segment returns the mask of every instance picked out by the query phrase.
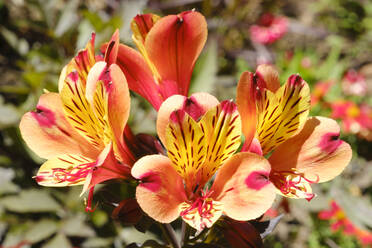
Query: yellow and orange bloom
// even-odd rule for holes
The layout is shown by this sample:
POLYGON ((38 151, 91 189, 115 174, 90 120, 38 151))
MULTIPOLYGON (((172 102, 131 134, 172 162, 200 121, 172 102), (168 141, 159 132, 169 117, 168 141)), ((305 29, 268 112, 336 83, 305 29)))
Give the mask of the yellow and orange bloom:
MULTIPOLYGON (((149 101, 157 111, 161 104, 170 96, 177 94, 187 96, 191 77, 196 60, 205 44, 207 36, 207 24, 205 18, 199 13, 195 11, 187 11, 176 15, 170 15, 162 17, 152 14, 145 14, 137 15, 132 21, 131 26, 133 33, 132 37, 139 51, 139 52, 121 43, 118 48, 117 63, 127 78, 129 88, 149 101)), ((106 49, 107 45, 103 45, 102 52, 106 49)))
POLYGON ((180 95, 170 96, 162 105, 159 110, 157 122, 157 131, 160 139, 166 147, 168 156, 160 155, 149 155, 138 160, 132 168, 132 175, 140 181, 136 191, 136 198, 141 207, 149 216, 162 223, 169 223, 181 216, 185 222, 198 230, 211 226, 224 214, 235 220, 247 220, 259 217, 270 207, 275 197, 275 189, 268 179, 270 172, 270 164, 264 157, 248 152, 234 154, 240 146, 241 128, 241 120, 235 104, 231 101, 224 101, 219 103, 217 99, 206 93, 197 93, 188 98, 180 95), (217 171, 217 175, 211 186, 207 184, 217 171))
POLYGON ((48 159, 40 168, 35 178, 40 185, 58 187, 63 186, 84 185, 84 191, 89 190, 91 195, 95 184, 114 178, 120 178, 124 179, 130 177, 130 169, 133 162, 133 157, 126 147, 122 136, 128 119, 130 104, 129 92, 125 77, 120 68, 114 63, 115 57, 115 48, 118 44, 118 31, 113 36, 108 49, 112 51, 107 53, 104 59, 94 56, 94 34, 84 50, 80 51, 64 68, 59 79, 59 93, 45 93, 40 98, 35 111, 26 113, 21 120, 20 127, 22 136, 28 146, 40 157, 48 159))
POLYGON ((351 158, 351 149, 348 144, 339 139, 340 131, 338 124, 334 120, 323 117, 308 117, 310 105, 310 92, 307 83, 298 75, 291 75, 285 84, 280 87, 277 71, 272 66, 266 65, 260 65, 255 74, 248 72, 243 73, 237 88, 237 105, 242 117, 243 132, 246 138, 243 150, 253 151, 268 157, 271 165, 270 180, 276 187, 279 193, 289 198, 304 198, 310 200, 314 197, 311 187, 311 183, 319 183, 328 181, 339 175, 348 164, 351 158))

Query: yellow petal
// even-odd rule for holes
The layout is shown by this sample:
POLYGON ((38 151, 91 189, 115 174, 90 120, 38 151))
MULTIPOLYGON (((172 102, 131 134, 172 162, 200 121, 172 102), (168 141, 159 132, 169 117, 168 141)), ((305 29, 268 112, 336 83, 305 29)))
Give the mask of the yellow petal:
POLYGON ((171 120, 166 129, 166 146, 168 150, 168 157, 170 158, 175 169, 185 180, 188 189, 191 189, 196 181, 196 172, 200 170, 205 158, 206 152, 206 140, 205 135, 198 123, 194 120, 183 110, 177 110, 172 113, 170 119, 171 120))
POLYGON ((275 94, 268 90, 264 90, 262 91, 257 104, 258 116, 257 133, 262 149, 264 155, 270 152, 283 142, 297 133, 301 129, 307 118, 310 106, 310 92, 307 84, 299 75, 292 75, 288 80, 286 84, 281 87, 275 94))
POLYGON ((235 104, 231 101, 223 101, 217 106, 209 110, 203 117, 200 122, 200 126, 206 137, 206 158, 201 170, 203 182, 208 181, 214 174, 223 162, 224 162, 234 154, 239 147, 241 142, 241 120, 235 104))

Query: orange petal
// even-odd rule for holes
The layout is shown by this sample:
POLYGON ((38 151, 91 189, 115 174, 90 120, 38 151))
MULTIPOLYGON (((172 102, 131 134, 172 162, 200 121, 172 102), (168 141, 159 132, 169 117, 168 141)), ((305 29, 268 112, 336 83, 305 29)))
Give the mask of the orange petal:
POLYGON ((187 11, 177 15, 169 15, 158 20, 147 35, 145 42, 145 48, 150 60, 156 68, 162 80, 168 80, 176 82, 178 86, 178 93, 182 95, 187 95, 192 72, 196 60, 205 44, 207 36, 207 24, 205 19, 200 13, 193 11, 187 11))
POLYGON ((165 138, 166 128, 170 120, 170 116, 172 112, 179 109, 183 109, 187 113, 196 121, 210 109, 219 104, 218 100, 213 96, 207 93, 195 93, 188 98, 184 96, 178 95, 174 95, 168 98, 161 106, 158 112, 157 124, 157 132, 162 143, 166 145, 165 138))
POLYGON ((258 138, 261 144, 262 150, 264 155, 268 154, 271 151, 286 140, 296 134, 304 124, 308 115, 310 106, 310 92, 307 84, 299 75, 292 75, 288 80, 286 84, 279 88, 275 94, 270 91, 265 89, 259 92, 262 94, 257 97, 261 99, 257 101, 258 119, 257 130, 258 138))
POLYGON ((22 118, 20 125, 20 132, 27 145, 38 155, 44 158, 52 158, 62 154, 69 153, 78 154, 92 158, 98 155, 98 150, 80 135, 74 129, 65 118, 60 97, 57 93, 49 93, 41 95, 35 111, 26 113, 22 118))
POLYGON ((251 143, 256 131, 257 116, 256 111, 256 89, 257 85, 254 81, 254 75, 250 72, 243 72, 238 83, 237 90, 237 94, 236 98, 238 110, 242 119, 242 131, 245 137, 245 146, 248 147, 251 143))
POLYGON ((207 112, 202 118, 200 122, 200 126, 206 137, 206 158, 201 170, 203 182, 208 181, 214 174, 223 162, 224 162, 234 154, 240 146, 241 140, 241 120, 235 104, 231 101, 224 101, 207 112))
POLYGON ((265 84, 265 88, 273 92, 276 92, 280 87, 279 76, 277 71, 272 65, 266 64, 262 64, 257 67, 256 74, 258 76, 263 80, 265 84))
POLYGON ((160 19, 160 17, 154 14, 150 13, 148 14, 139 14, 134 17, 131 23, 131 29, 133 33, 133 39, 136 43, 140 41, 143 45, 148 33, 152 28, 156 22, 160 19))
POLYGON ((248 220, 257 218, 266 212, 271 206, 275 198, 275 188, 269 180, 270 168, 270 164, 264 157, 251 153, 238 153, 228 160, 220 169, 211 189, 213 193, 212 197, 223 204, 225 214, 230 217, 236 220, 248 220))
POLYGON ((161 223, 170 223, 178 217, 180 212, 179 208, 180 204, 186 200, 186 198, 182 179, 174 169, 169 158, 161 155, 150 155, 141 158, 137 161, 132 169, 132 176, 140 180, 140 184, 137 186, 136 195, 137 200, 143 211, 151 217, 161 223))
MULTIPOLYGON (((118 54, 116 63, 120 68, 124 74, 127 80, 129 88, 143 97, 147 100, 153 105, 157 111, 164 100, 162 96, 159 93, 159 89, 152 72, 150 68, 143 58, 140 53, 133 49, 120 43, 118 50, 118 54)), ((106 49, 107 45, 103 45, 100 50, 103 51, 106 49)))
POLYGON ((105 54, 104 61, 109 65, 116 63, 118 53, 119 43, 119 31, 117 28, 114 34, 113 34, 104 54, 105 54))
POLYGON ((283 143, 274 151, 269 160, 272 165, 273 170, 280 171, 290 171, 294 169, 298 172, 304 174, 305 178, 312 180, 316 180, 318 176, 318 182, 324 182, 332 179, 341 173, 348 164, 352 155, 352 151, 349 144, 339 139, 340 129, 336 121, 323 117, 313 117, 308 119, 300 133, 283 143))
POLYGON ((113 147, 111 143, 105 147, 105 148, 98 157, 94 164, 95 168, 92 170, 91 175, 87 176, 89 180, 87 180, 85 182, 82 194, 83 193, 97 184, 113 179, 125 179, 130 177, 130 168, 117 160, 115 156, 113 147))

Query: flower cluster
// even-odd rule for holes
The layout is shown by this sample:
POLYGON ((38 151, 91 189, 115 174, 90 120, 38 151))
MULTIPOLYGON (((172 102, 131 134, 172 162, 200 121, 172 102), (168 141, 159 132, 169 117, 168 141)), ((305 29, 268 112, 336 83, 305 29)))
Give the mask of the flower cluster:
POLYGON ((330 229, 333 231, 341 230, 344 234, 354 236, 364 245, 367 246, 372 245, 372 233, 366 230, 360 229, 349 220, 346 215, 344 211, 335 201, 331 201, 330 205, 332 209, 320 211, 318 215, 319 219, 326 220, 330 220, 331 224, 330 229))
POLYGON ((194 64, 206 42, 207 26, 205 18, 195 10, 162 17, 151 14, 136 15, 131 24, 133 39, 139 51, 119 43, 117 31, 109 42, 101 46, 101 54, 96 55, 94 51, 94 34, 85 48, 65 66, 60 76, 58 93, 49 92, 42 95, 35 110, 25 114, 20 125, 21 134, 29 147, 41 157, 48 159, 40 168, 35 178, 41 186, 66 186, 83 185, 83 193, 89 191, 87 210, 91 210, 91 201, 95 185, 113 179, 118 179, 125 183, 135 182, 136 188, 135 199, 144 213, 160 223, 169 223, 181 217, 183 221, 198 231, 209 228, 223 216, 232 220, 245 221, 258 218, 270 208, 277 193, 286 197, 311 200, 315 196, 310 184, 329 181, 341 173, 351 160, 351 150, 348 144, 339 139, 340 129, 334 120, 323 117, 309 117, 310 101, 309 85, 298 75, 293 75, 281 86, 274 66, 260 65, 254 73, 244 71, 238 83, 236 103, 231 100, 220 101, 210 94, 201 92, 189 95, 188 91, 194 64), (148 101, 157 112, 157 134, 162 145, 153 136, 135 136, 127 123, 130 109, 130 90, 137 93, 148 101))

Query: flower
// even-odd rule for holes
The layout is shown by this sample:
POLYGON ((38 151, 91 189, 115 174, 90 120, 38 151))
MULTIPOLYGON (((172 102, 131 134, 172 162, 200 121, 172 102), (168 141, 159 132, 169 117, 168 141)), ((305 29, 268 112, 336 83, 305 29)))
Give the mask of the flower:
MULTIPOLYGON (((132 21, 131 26, 133 33, 132 37, 139 51, 139 52, 121 43, 118 48, 118 52, 117 63, 127 78, 129 88, 149 101, 157 111, 163 101, 173 94, 188 95, 188 91, 193 68, 200 53, 205 44, 207 36, 207 24, 205 18, 199 13, 195 11, 188 11, 175 15, 170 15, 162 17, 152 14, 145 14, 137 15, 132 21)), ((103 52, 107 46, 106 45, 102 47, 103 52)))
POLYGON ((360 73, 354 70, 348 70, 345 75, 342 81, 342 88, 345 94, 350 95, 362 96, 366 95, 367 91, 367 83, 365 77, 360 73))
POLYGON ((363 138, 368 140, 372 140, 372 110, 370 106, 365 104, 358 105, 351 101, 340 100, 331 104, 332 112, 331 117, 333 118, 342 119, 342 124, 343 130, 348 133, 352 133, 357 134, 363 138))
POLYGON ((279 16, 275 16, 269 13, 267 13, 262 15, 259 21, 258 25, 252 25, 250 28, 250 36, 253 42, 264 44, 270 44, 276 41, 282 37, 287 32, 288 28, 288 22, 286 18, 279 16))
POLYGON ((327 94, 331 87, 334 83, 332 80, 327 80, 329 81, 321 81, 316 83, 314 87, 313 91, 311 95, 311 105, 313 106, 317 104, 318 102, 322 101, 325 95, 327 94))
POLYGON ((150 155, 137 160, 132 169, 132 176, 141 181, 136 190, 136 198, 143 211, 160 223, 169 223, 181 216, 185 222, 198 230, 212 226, 223 213, 235 220, 247 220, 259 217, 271 206, 275 196, 274 188, 268 180, 270 165, 264 157, 249 152, 234 154, 240 146, 241 126, 241 120, 235 104, 231 101, 218 102, 216 98, 206 93, 196 93, 188 98, 180 95, 175 95, 168 98, 159 109, 157 123, 157 132, 160 139, 166 147, 168 156, 160 155, 150 155), (207 183, 218 170, 216 178, 211 186, 207 183))
POLYGON ((119 67, 113 63, 115 59, 115 48, 118 44, 118 30, 113 36, 107 51, 104 59, 94 55, 94 34, 84 49, 64 67, 59 80, 59 93, 45 93, 40 98, 35 111, 28 112, 23 117, 20 123, 20 130, 23 138, 28 146, 40 157, 48 159, 40 168, 35 178, 40 185, 58 187, 63 186, 84 185, 83 192, 89 189, 88 207, 89 209, 94 186, 98 183, 115 178, 127 179, 130 175, 130 168, 133 163, 133 158, 123 140, 123 134, 129 114, 130 103, 129 92, 125 77, 119 67))
POLYGON ((251 151, 268 156, 271 167, 269 179, 276 186, 278 193, 291 198, 305 198, 310 200, 314 197, 310 184, 329 181, 341 173, 351 159, 351 149, 348 144, 339 139, 340 129, 334 120, 323 117, 308 117, 310 105, 310 92, 307 83, 298 75, 293 75, 289 77, 286 84, 280 87, 278 72, 270 65, 260 65, 257 69, 255 74, 248 72, 243 73, 237 86, 237 105, 242 118, 242 128, 246 140, 242 150, 251 151))
POLYGON ((353 224, 347 217, 343 209, 333 200, 330 202, 331 208, 330 210, 323 210, 318 213, 318 218, 322 220, 330 220, 332 224, 331 225, 331 230, 335 232, 336 231, 341 229, 345 235, 352 235, 356 237, 364 245, 372 245, 372 233, 369 231, 361 229, 353 224))

